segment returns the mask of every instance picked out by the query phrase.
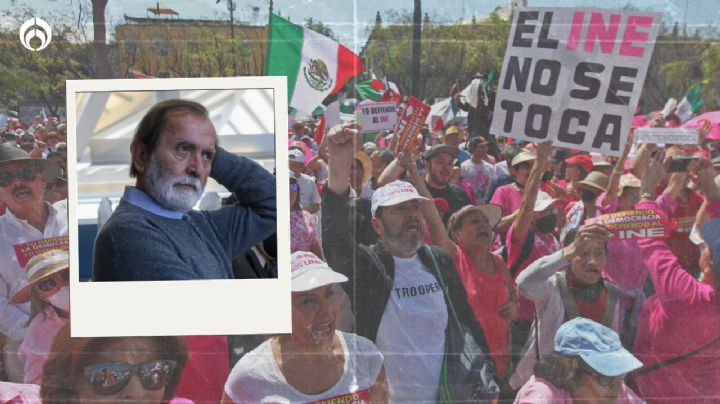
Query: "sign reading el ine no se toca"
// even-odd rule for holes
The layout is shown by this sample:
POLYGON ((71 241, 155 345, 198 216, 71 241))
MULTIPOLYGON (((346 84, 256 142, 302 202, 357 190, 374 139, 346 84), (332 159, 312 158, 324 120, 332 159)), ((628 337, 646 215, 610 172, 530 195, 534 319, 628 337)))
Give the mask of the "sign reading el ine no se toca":
POLYGON ((557 146, 597 152, 607 155, 620 156, 625 143, 635 109, 639 99, 661 21, 661 14, 622 10, 555 8, 522 8, 515 13, 498 87, 491 130, 491 134, 533 142, 552 139, 557 146))

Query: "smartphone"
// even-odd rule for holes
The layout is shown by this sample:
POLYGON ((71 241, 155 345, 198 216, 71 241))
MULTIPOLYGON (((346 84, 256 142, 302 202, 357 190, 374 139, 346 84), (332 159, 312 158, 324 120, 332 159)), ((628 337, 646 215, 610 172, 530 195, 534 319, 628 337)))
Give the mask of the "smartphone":
POLYGON ((669 167, 668 172, 673 173, 683 172, 687 172, 689 166, 692 161, 699 159, 699 156, 671 156, 671 162, 669 167))

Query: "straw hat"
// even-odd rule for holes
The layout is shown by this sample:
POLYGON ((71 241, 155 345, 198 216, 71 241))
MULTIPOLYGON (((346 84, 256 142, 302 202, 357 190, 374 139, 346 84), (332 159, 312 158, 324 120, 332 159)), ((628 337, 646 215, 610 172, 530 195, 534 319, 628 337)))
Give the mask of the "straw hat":
POLYGON ((591 187, 606 193, 609 184, 609 180, 608 176, 598 171, 592 171, 581 181, 577 182, 579 184, 591 187))
POLYGON ((354 158, 361 163, 364 172, 363 179, 363 184, 368 182, 372 174, 372 162, 364 151, 358 150, 355 154, 354 158))
POLYGON ((61 175, 62 171, 55 161, 38 158, 33 158, 27 153, 13 144, 9 143, 4 143, 0 145, 0 168, 1 166, 16 162, 32 162, 40 167, 44 171, 46 182, 49 184, 54 182, 57 177, 61 175))
POLYGON ((64 250, 54 249, 42 253, 35 256, 30 259, 26 267, 29 280, 27 284, 16 292, 10 300, 10 303, 17 304, 28 302, 30 299, 31 291, 35 284, 47 277, 61 271, 65 270, 69 268, 69 259, 68 252, 64 250))

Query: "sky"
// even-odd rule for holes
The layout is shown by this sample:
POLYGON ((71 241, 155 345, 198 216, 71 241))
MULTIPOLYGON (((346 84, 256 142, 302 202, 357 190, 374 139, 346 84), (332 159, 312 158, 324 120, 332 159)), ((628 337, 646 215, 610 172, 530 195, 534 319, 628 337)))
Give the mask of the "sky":
MULTIPOLYGON (((274 11, 294 22, 303 23, 308 17, 320 21, 329 26, 344 45, 357 52, 363 47, 378 10, 386 23, 393 13, 411 15, 414 0, 398 0, 391 3, 386 0, 274 0, 274 11)), ((604 0, 602 8, 621 8, 629 5, 640 10, 649 10, 662 12, 667 23, 687 23, 689 29, 702 28, 720 21, 719 0, 604 0)), ((51 22, 58 19, 75 24, 85 21, 84 27, 91 33, 90 0, 0 0, 0 12, 18 9, 32 9, 36 15, 51 22)), ((452 22, 487 15, 497 7, 506 6, 510 1, 490 0, 422 0, 422 14, 427 12, 432 22, 452 22)), ((181 18, 216 19, 229 19, 228 0, 159 0, 160 6, 175 9, 181 18)), ((124 16, 147 17, 147 8, 156 6, 157 0, 108 0, 106 18, 111 28, 124 21, 124 16)), ((236 6, 234 17, 238 21, 261 24, 267 20, 269 0, 234 0, 236 6)), ((529 7, 551 7, 592 6, 598 4, 585 0, 527 0, 529 7)))

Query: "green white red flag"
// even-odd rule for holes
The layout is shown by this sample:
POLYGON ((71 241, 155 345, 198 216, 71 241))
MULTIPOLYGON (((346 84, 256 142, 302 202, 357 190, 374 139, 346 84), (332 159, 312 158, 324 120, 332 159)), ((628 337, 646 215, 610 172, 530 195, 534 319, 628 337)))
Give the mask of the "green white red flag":
POLYGON ((288 98, 289 106, 309 115, 329 95, 336 93, 342 89, 348 79, 362 72, 363 66, 360 58, 344 46, 335 41, 316 32, 290 22, 272 13, 270 20, 270 28, 266 74, 270 76, 288 76, 288 98))

